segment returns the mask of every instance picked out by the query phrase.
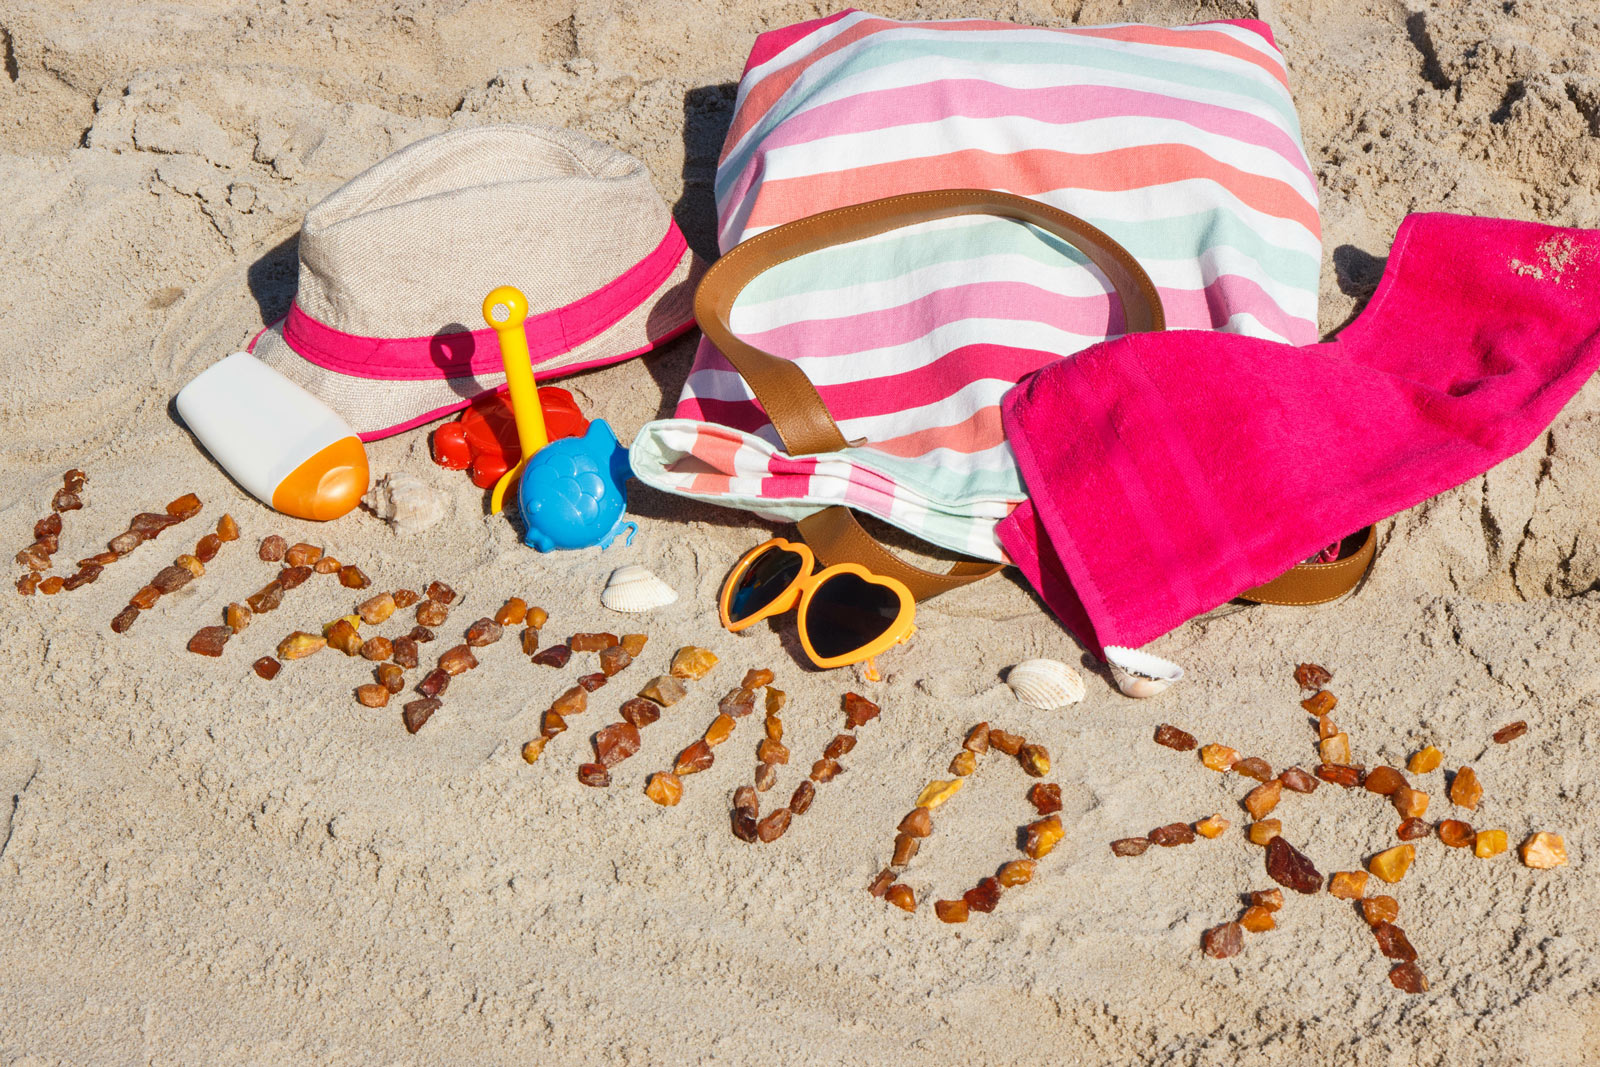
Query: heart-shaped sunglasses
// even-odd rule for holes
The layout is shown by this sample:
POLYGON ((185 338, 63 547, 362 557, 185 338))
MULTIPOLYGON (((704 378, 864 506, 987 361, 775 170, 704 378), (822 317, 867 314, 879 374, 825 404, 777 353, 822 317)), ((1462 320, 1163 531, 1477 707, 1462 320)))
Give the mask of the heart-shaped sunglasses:
POLYGON ((877 679, 872 659, 914 634, 915 602, 906 586, 896 579, 877 575, 854 563, 834 564, 815 574, 816 556, 806 544, 776 538, 750 550, 738 561, 723 584, 718 609, 723 627, 735 632, 798 606, 798 632, 807 656, 819 667, 826 669, 867 661, 867 678, 877 679))

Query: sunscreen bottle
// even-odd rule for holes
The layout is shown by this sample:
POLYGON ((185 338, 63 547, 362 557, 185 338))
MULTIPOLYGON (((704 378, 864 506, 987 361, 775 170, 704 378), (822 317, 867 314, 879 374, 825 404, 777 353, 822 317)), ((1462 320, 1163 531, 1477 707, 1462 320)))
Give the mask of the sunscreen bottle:
POLYGON ((180 417, 214 459, 247 491, 279 512, 306 519, 330 521, 353 510, 369 486, 369 467, 363 444, 347 423, 321 400, 247 352, 236 352, 203 371, 179 392, 175 402, 180 417))

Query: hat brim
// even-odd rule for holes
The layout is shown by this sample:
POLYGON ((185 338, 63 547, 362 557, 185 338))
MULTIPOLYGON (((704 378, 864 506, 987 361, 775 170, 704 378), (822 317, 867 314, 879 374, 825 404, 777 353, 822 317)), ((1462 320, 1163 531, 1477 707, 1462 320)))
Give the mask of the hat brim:
MULTIPOLYGON (((376 440, 422 425, 465 408, 473 400, 506 384, 504 372, 419 380, 398 380, 347 375, 324 367, 297 353, 284 335, 284 322, 280 320, 259 334, 250 347, 255 356, 319 398, 341 415, 364 441, 376 440)), ((670 275, 645 299, 604 331, 561 353, 533 362, 534 375, 541 382, 636 357, 682 334, 694 325, 693 300, 695 287, 704 268, 698 257, 687 249, 670 275)))

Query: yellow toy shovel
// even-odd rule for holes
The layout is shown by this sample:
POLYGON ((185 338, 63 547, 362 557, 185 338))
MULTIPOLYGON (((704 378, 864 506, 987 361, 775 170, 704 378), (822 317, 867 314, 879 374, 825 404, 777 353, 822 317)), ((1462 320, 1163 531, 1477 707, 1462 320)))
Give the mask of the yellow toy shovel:
POLYGON ((482 310, 485 320, 498 336, 521 453, 518 462, 501 477, 491 492, 490 513, 498 514, 502 511, 505 494, 533 454, 548 445, 548 437, 532 367, 524 326, 528 311, 527 298, 514 286, 501 286, 490 292, 483 302, 482 310))

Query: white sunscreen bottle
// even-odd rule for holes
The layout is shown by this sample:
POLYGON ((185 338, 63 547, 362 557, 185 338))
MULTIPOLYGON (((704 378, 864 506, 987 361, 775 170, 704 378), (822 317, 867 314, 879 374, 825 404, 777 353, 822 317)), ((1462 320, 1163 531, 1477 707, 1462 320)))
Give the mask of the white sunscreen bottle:
POLYGON ((370 475, 364 446, 349 425, 322 401, 246 352, 235 352, 201 373, 180 391, 175 402, 180 417, 214 459, 247 491, 279 512, 306 519, 331 520, 352 511, 367 489, 370 475))

